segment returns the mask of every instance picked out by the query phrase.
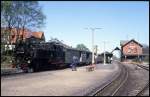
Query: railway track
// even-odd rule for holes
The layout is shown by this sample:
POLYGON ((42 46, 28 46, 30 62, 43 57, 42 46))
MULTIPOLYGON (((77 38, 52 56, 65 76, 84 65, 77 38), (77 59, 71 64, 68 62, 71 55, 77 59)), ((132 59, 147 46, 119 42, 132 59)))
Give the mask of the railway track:
MULTIPOLYGON (((142 96, 145 90, 148 89, 149 85, 149 79, 148 81, 144 87, 142 87, 142 89, 135 95, 138 96, 142 96)), ((149 67, 148 66, 144 66, 142 65, 136 64, 137 66, 142 68, 148 71, 149 71, 149 67)))
POLYGON ((142 65, 136 64, 137 66, 142 68, 148 71, 149 71, 149 67, 148 66, 144 66, 142 65))
POLYGON ((124 84, 127 80, 128 78, 128 70, 123 64, 119 63, 121 65, 119 65, 121 69, 120 73, 117 75, 119 76, 117 76, 112 80, 108 82, 107 81, 107 85, 106 83, 103 87, 101 87, 88 95, 89 96, 113 96, 117 95, 117 94, 119 90, 124 84))

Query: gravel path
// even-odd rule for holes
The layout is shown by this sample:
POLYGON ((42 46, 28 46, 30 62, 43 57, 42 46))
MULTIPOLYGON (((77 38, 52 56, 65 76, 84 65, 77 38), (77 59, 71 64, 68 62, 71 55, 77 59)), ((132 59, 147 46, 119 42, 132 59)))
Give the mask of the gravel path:
POLYGON ((149 88, 147 88, 143 94, 145 96, 149 96, 149 88))
POLYGON ((116 72, 117 74, 119 70, 118 65, 114 64, 110 64, 106 65, 105 66, 101 64, 97 64, 96 70, 91 72, 86 72, 85 67, 79 67, 78 66, 77 71, 71 71, 71 69, 70 68, 62 70, 57 70, 41 72, 24 74, 12 76, 7 76, 1 77, 1 95, 4 96, 11 95, 11 96, 15 95, 20 96, 31 96, 33 95, 38 96, 42 95, 43 96, 61 96, 65 95, 68 96, 77 95, 81 95, 81 96, 90 91, 98 85, 100 85, 107 81, 109 79, 116 75, 116 72))
MULTIPOLYGON (((148 80, 149 82, 149 71, 147 71, 141 68, 136 66, 137 65, 130 64, 126 64, 125 67, 126 65, 129 70, 129 77, 127 82, 122 89, 123 90, 120 90, 119 96, 135 96, 147 82, 148 80)), ((149 91, 148 91, 143 95, 149 95, 149 91)))

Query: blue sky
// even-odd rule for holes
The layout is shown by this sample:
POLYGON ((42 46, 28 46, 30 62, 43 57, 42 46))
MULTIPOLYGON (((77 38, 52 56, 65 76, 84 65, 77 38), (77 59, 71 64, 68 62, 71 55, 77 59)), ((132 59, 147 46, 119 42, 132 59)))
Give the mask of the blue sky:
POLYGON ((50 40, 51 36, 53 38, 58 38, 59 40, 63 40, 64 43, 69 45, 73 47, 76 47, 76 45, 81 43, 85 44, 91 51, 92 46, 91 41, 92 37, 90 36, 92 35, 90 30, 86 30, 83 28, 90 27, 94 27, 103 28, 99 30, 96 30, 95 33, 94 44, 98 45, 98 52, 102 52, 103 50, 103 41, 107 41, 106 48, 107 51, 111 51, 114 48, 120 44, 120 40, 132 39, 139 40, 139 42, 149 45, 149 2, 139 1, 126 1, 122 2, 116 1, 84 1, 40 1, 39 3, 42 8, 43 13, 46 15, 46 23, 44 28, 40 29, 40 30, 44 32, 46 39, 46 41, 50 40), (139 33, 139 37, 138 39, 138 35, 139 33))

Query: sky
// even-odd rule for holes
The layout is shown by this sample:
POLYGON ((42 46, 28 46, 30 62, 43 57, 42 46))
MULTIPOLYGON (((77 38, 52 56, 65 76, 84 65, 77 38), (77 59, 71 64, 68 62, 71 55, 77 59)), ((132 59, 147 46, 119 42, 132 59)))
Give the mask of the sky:
POLYGON ((120 47, 120 40, 126 40, 135 39, 135 40, 145 44, 149 45, 149 2, 143 1, 89 1, 40 1, 39 4, 42 8, 42 10, 46 17, 45 25, 43 28, 39 29, 44 32, 46 40, 47 41, 51 39, 52 38, 57 38, 62 41, 66 44, 75 48, 77 44, 81 44, 82 43, 87 46, 91 51, 92 47, 92 34, 91 30, 84 29, 89 27, 96 28, 101 28, 103 29, 98 29, 94 31, 94 45, 98 45, 98 53, 100 53, 104 51, 104 43, 102 42, 106 41, 105 48, 106 51, 110 51, 111 52, 116 46, 120 47))

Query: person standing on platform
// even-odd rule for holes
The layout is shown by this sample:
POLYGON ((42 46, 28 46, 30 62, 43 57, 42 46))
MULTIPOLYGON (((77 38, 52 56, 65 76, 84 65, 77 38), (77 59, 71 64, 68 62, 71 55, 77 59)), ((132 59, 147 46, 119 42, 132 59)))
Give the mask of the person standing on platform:
POLYGON ((71 65, 72 69, 72 71, 77 71, 76 66, 77 68, 78 58, 75 56, 73 56, 73 61, 71 65))

